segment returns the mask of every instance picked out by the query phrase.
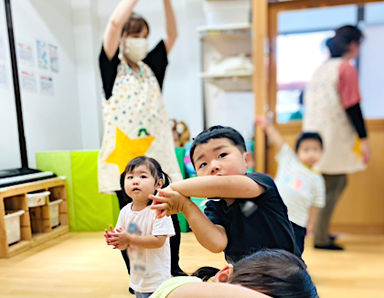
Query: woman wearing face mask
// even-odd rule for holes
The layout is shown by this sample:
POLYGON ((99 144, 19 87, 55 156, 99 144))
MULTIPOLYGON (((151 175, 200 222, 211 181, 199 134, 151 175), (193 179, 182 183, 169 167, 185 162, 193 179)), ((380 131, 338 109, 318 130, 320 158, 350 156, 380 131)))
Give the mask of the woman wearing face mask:
MULTIPOLYGON (((166 37, 160 41, 151 51, 147 52, 147 38, 149 34, 149 27, 145 19, 132 12, 138 0, 122 0, 115 9, 110 18, 104 35, 103 42, 99 58, 99 63, 105 97, 103 104, 104 128, 103 141, 98 160, 98 169, 99 191, 106 193, 116 192, 121 210, 129 201, 121 190, 120 181, 120 174, 124 171, 124 167, 129 161, 138 156, 143 155, 155 158, 174 181, 181 180, 181 175, 175 154, 172 133, 169 121, 162 98, 161 90, 168 62, 167 57, 174 45, 177 37, 176 21, 170 0, 163 0, 166 22, 166 37)), ((172 216, 176 234, 171 239, 171 265, 172 275, 185 275, 178 265, 180 238, 180 228, 178 223, 177 216, 172 216)), ((127 256, 123 254, 129 272, 129 261, 127 256)))

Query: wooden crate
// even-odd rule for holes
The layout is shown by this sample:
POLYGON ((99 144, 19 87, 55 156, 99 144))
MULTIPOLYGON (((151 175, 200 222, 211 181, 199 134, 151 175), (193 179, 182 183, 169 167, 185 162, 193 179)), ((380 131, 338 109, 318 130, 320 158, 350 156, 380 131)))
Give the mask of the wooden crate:
POLYGON ((4 188, 0 188, 0 258, 10 257, 26 250, 31 247, 47 241, 65 233, 69 231, 67 210, 66 181, 62 178, 54 178, 34 182, 21 184, 4 188), (8 245, 6 230, 5 213, 9 210, 24 210, 25 212, 20 218, 20 241, 14 244, 8 245), (50 195, 44 206, 29 208, 26 194, 34 191, 49 191, 50 195), (59 205, 59 211, 60 225, 54 228, 50 227, 50 213, 49 202, 60 199, 64 201, 59 205))

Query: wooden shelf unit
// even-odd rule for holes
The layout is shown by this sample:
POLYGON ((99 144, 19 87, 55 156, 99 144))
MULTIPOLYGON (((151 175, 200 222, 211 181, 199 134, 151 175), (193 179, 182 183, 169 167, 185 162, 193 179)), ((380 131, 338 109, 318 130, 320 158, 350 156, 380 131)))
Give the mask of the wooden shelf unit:
POLYGON ((66 186, 66 182, 64 178, 53 178, 44 180, 12 186, 0 188, 0 258, 10 257, 27 250, 29 248, 59 236, 69 231, 67 208, 66 186), (9 245, 7 239, 5 215, 8 210, 24 210, 25 213, 20 217, 20 241, 14 244, 9 245), (28 202, 26 194, 37 191, 50 191, 50 196, 43 206, 35 207, 28 207, 28 202), (59 206, 59 213, 60 225, 52 228, 50 222, 51 217, 49 203, 59 199, 63 201, 59 206))

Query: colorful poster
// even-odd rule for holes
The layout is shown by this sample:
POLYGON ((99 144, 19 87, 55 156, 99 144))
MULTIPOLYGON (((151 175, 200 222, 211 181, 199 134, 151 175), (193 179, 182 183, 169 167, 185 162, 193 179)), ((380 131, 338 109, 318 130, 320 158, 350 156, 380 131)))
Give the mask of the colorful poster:
POLYGON ((48 44, 49 60, 50 64, 50 68, 52 72, 54 72, 58 73, 59 71, 59 66, 58 51, 58 47, 54 45, 50 44, 48 44))
POLYGON ((54 91, 53 80, 52 78, 53 77, 40 75, 40 88, 41 94, 46 95, 52 96, 54 95, 54 91))
POLYGON ((47 46, 45 42, 40 40, 36 40, 37 59, 38 63, 38 67, 42 69, 48 69, 48 57, 47 46))
POLYGON ((36 93, 37 91, 37 86, 35 74, 33 71, 25 70, 20 70, 20 80, 21 90, 23 91, 27 91, 32 93, 36 93))
POLYGON ((24 42, 18 42, 17 45, 17 52, 20 63, 20 65, 31 66, 33 67, 35 65, 34 58, 33 47, 31 44, 24 42))

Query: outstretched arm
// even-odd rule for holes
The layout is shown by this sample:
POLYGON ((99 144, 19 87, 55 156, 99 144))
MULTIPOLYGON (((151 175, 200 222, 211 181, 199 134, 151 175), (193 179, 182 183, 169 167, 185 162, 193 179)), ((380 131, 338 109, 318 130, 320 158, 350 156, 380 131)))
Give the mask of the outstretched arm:
POLYGON ((171 2, 171 0, 163 0, 164 4, 165 15, 166 21, 166 36, 164 39, 165 46, 168 54, 169 54, 173 47, 178 36, 176 20, 171 2))
POLYGON ((284 140, 280 134, 277 130, 273 125, 274 124, 270 123, 266 117, 256 117, 255 124, 265 131, 266 135, 267 133, 268 140, 277 148, 278 152, 284 144, 284 140))
POLYGON ((138 0, 122 0, 117 6, 111 16, 108 22, 106 30, 104 34, 103 43, 104 50, 108 58, 112 59, 116 52, 118 48, 120 43, 122 30, 125 23, 131 15, 136 4, 137 4, 138 0))
POLYGON ((191 196, 196 197, 212 198, 216 197, 227 198, 252 198, 260 195, 265 191, 264 187, 258 184, 250 178, 244 175, 232 175, 228 176, 203 176, 187 179, 177 182, 171 184, 170 187, 174 190, 187 197, 191 196))
POLYGON ((154 200, 155 204, 150 208, 159 210, 160 216, 175 214, 182 212, 186 218, 199 243, 204 247, 212 252, 217 253, 222 252, 225 248, 228 242, 225 230, 222 226, 213 224, 191 200, 170 188, 159 190, 158 196, 150 196, 150 198, 154 200))

